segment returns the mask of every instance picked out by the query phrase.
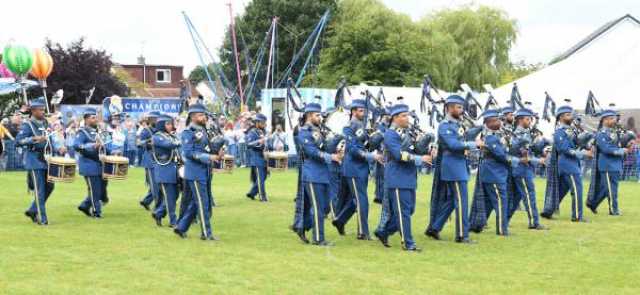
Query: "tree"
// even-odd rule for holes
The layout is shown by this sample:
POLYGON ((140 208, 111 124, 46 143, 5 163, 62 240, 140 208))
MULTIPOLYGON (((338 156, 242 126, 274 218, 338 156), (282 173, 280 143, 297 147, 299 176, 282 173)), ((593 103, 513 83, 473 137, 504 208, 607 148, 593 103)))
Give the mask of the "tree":
MULTIPOLYGON (((278 26, 276 61, 276 79, 283 73, 297 51, 299 49, 327 9, 334 12, 337 6, 336 0, 254 0, 248 4, 243 15, 235 18, 237 39, 240 55, 241 69, 243 73, 243 85, 247 84, 247 63, 254 58, 266 35, 273 17, 278 17, 279 28, 278 26)), ((223 44, 219 51, 220 60, 223 71, 232 84, 237 85, 235 61, 229 28, 227 28, 223 44)), ((258 76, 258 81, 263 81, 266 77, 266 60, 269 58, 265 55, 263 65, 258 76)), ((297 68, 292 75, 297 77, 297 68)))
POLYGON ((500 78, 500 82, 496 85, 503 85, 514 81, 520 78, 528 75, 541 69, 545 67, 545 65, 541 63, 534 64, 530 64, 524 63, 526 62, 522 60, 518 62, 510 64, 509 69, 503 72, 500 78))
MULTIPOLYGON (((59 43, 54 43, 50 40, 47 40, 45 46, 51 55, 54 63, 53 71, 47 80, 49 98, 53 92, 59 89, 64 89, 64 94, 63 103, 68 104, 85 104, 85 98, 89 95, 89 90, 95 87, 92 99, 90 102, 94 104, 101 103, 103 98, 113 95, 117 95, 124 96, 128 95, 128 87, 122 82, 112 73, 111 69, 113 65, 111 57, 106 51, 88 48, 84 44, 84 37, 72 42, 65 48, 59 43)), ((33 94, 29 97, 37 96, 41 96, 41 90, 32 90, 33 94)))
POLYGON ((475 7, 467 5, 456 9, 445 9, 424 18, 420 23, 426 31, 439 32, 450 36, 455 43, 460 62, 451 65, 455 68, 453 78, 456 84, 467 83, 474 88, 480 88, 484 83, 499 84, 502 73, 510 69, 509 51, 517 39, 517 23, 502 10, 482 5, 475 7))

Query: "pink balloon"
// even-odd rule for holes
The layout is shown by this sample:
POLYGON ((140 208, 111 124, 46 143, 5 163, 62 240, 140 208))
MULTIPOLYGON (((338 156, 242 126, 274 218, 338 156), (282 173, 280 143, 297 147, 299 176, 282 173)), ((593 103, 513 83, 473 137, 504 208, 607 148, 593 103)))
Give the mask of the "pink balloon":
POLYGON ((0 77, 9 78, 13 78, 17 77, 3 64, 0 64, 0 77))

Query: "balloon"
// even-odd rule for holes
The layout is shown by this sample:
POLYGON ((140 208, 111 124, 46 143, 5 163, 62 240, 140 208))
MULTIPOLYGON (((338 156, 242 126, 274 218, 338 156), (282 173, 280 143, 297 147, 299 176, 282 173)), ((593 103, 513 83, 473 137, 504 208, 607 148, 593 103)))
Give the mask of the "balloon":
POLYGON ((10 71, 19 76, 25 75, 31 68, 33 61, 31 53, 28 49, 22 46, 7 45, 4 49, 3 54, 3 62, 10 71))
POLYGON ((15 78, 15 76, 4 64, 0 64, 0 78, 15 78))
POLYGON ((52 58, 48 52, 44 50, 40 49, 35 49, 33 55, 33 64, 31 68, 31 74, 39 80, 46 80, 52 71, 53 67, 53 62, 52 58))

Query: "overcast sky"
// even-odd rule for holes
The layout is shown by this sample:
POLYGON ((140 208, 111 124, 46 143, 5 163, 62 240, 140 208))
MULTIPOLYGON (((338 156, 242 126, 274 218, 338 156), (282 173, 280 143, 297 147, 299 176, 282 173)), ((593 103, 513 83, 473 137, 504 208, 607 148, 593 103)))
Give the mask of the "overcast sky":
MULTIPOLYGON (((186 11, 211 48, 216 48, 221 44, 225 27, 229 25, 229 11, 225 0, 203 1, 188 0, 172 1, 136 1, 132 0, 88 1, 75 1, 65 0, 51 1, 35 0, 2 2, 0 37, 1 48, 10 40, 33 48, 41 46, 46 37, 65 43, 84 35, 91 46, 104 49, 112 53, 115 63, 136 63, 136 57, 144 53, 149 64, 185 64, 185 75, 199 62, 180 11, 186 11)), ((524 60, 531 63, 545 62, 567 49, 603 24, 628 13, 640 17, 640 0, 528 0, 477 0, 473 2, 502 8, 513 18, 517 19, 520 33, 512 55, 514 60, 524 60)), ((452 7, 471 2, 467 0, 381 0, 394 10, 410 15, 415 20, 438 9, 452 7)), ((249 0, 233 0, 234 14, 240 14, 249 0)))

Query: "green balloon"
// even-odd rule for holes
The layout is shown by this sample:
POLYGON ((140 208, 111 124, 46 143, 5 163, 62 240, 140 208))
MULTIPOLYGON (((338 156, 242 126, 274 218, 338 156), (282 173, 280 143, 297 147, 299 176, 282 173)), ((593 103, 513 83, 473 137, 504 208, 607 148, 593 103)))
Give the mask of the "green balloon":
POLYGON ((33 62, 33 58, 31 53, 26 47, 22 46, 7 45, 4 49, 3 54, 3 62, 11 72, 19 76, 27 74, 31 69, 33 62))

